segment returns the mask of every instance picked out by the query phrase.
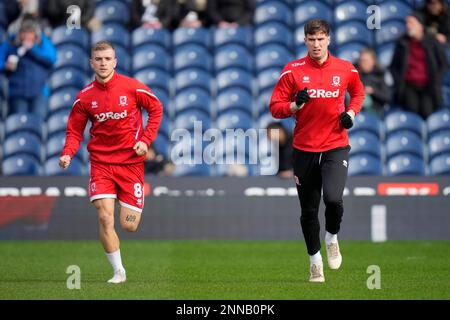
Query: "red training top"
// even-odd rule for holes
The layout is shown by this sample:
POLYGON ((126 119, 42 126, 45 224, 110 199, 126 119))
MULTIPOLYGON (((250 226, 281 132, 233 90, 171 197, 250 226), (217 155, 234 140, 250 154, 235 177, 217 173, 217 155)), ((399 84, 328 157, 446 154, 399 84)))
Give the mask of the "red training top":
POLYGON ((149 145, 156 138, 163 113, 162 104, 147 86, 134 79, 115 73, 112 78, 105 84, 95 80, 79 92, 73 105, 68 121, 65 145, 60 155, 68 155, 72 158, 78 149, 83 137, 83 133, 88 120, 92 122, 90 130, 90 139, 87 148, 90 153, 91 161, 108 164, 129 164, 143 162, 146 156, 138 156, 132 148, 139 140, 149 145), (147 125, 144 131, 141 108, 146 109, 149 115, 147 125))
POLYGON ((282 71, 271 98, 270 111, 275 118, 286 118, 294 116, 296 120, 293 139, 293 147, 300 150, 311 152, 324 152, 339 147, 348 146, 348 136, 346 130, 340 125, 339 116, 343 111, 353 110, 355 115, 359 113, 365 96, 364 88, 359 78, 358 70, 349 62, 335 57, 329 53, 326 61, 321 66, 308 55, 305 57, 288 63, 282 71), (290 105, 295 99, 297 92, 307 87, 310 99, 304 106, 293 115, 290 109, 290 105), (344 103, 346 89, 351 97, 349 105, 345 107, 344 103))

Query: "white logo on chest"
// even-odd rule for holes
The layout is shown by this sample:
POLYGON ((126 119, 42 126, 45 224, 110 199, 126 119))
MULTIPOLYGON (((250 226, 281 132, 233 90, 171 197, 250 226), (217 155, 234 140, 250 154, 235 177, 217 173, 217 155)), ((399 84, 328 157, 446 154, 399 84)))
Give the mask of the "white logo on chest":
POLYGON ((340 76, 333 76, 332 81, 332 85, 336 87, 340 86, 340 76))
POLYGON ((120 96, 119 101, 119 106, 123 107, 128 105, 127 100, 127 96, 120 96))
POLYGON ((92 101, 91 104, 91 108, 97 108, 98 106, 98 105, 97 101, 92 101))

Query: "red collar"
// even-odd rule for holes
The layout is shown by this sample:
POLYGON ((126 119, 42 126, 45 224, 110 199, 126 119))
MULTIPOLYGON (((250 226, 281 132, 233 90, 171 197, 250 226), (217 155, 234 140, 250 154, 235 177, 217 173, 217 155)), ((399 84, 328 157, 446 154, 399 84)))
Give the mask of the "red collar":
POLYGON ((329 51, 328 52, 328 56, 327 58, 322 65, 319 65, 317 61, 311 58, 309 54, 307 54, 306 59, 308 63, 309 64, 314 67, 318 68, 322 68, 327 66, 331 64, 333 57, 329 51))
POLYGON ((115 71, 113 71, 114 73, 112 77, 108 82, 104 83, 101 82, 97 80, 97 79, 94 75, 94 85, 99 88, 102 89, 109 89, 113 87, 116 83, 118 80, 119 76, 117 72, 115 71))

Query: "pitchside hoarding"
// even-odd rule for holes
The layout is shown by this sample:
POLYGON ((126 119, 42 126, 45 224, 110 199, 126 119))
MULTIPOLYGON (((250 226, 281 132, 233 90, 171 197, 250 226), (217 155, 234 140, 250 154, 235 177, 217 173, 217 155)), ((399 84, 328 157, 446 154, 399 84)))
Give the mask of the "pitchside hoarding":
MULTIPOLYGON (((145 206, 141 224, 137 233, 129 234, 119 231, 120 238, 142 239, 302 239, 299 220, 300 208, 293 180, 274 177, 232 178, 206 178, 196 177, 174 178, 146 176, 145 206)), ((388 240, 439 239, 450 239, 450 177, 405 177, 401 178, 375 177, 353 177, 348 179, 344 200, 345 209, 340 239, 349 239, 383 241, 388 240)), ((0 180, 0 239, 98 239, 98 226, 96 213, 88 198, 88 177, 54 177, 50 178, 28 177, 2 178, 0 180)), ((324 206, 322 202, 319 213, 323 229, 324 206)))

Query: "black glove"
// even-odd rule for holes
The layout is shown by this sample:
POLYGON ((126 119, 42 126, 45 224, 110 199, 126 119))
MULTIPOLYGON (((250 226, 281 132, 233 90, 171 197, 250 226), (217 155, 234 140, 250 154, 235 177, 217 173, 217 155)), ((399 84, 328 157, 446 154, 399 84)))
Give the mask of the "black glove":
POLYGON ((342 126, 346 129, 350 129, 353 125, 353 121, 351 116, 346 112, 345 111, 340 114, 340 122, 342 126))
POLYGON ((304 89, 297 92, 296 99, 296 103, 297 107, 299 107, 304 103, 308 102, 310 99, 306 86, 304 89))

